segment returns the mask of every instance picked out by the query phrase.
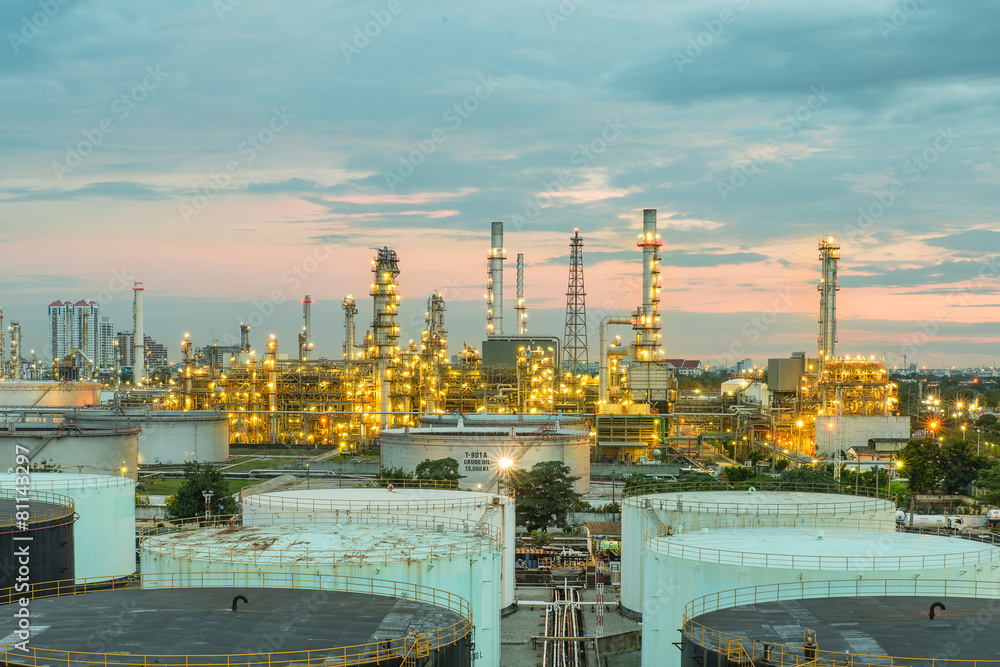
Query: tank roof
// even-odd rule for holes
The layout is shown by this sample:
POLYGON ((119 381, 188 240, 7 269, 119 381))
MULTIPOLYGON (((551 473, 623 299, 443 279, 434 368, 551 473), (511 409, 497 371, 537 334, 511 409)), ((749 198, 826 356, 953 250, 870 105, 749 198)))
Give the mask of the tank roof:
POLYGON ((28 525, 72 517, 75 510, 74 504, 71 498, 54 494, 32 490, 26 501, 12 495, 11 490, 0 491, 3 495, 0 499, 0 528, 6 528, 23 525, 22 520, 17 517, 18 513, 25 512, 29 513, 27 521, 28 525))
POLYGON ((705 562, 761 567, 809 569, 841 569, 889 570, 935 568, 998 561, 998 552, 992 545, 956 538, 913 533, 901 533, 865 529, 865 525, 873 522, 842 520, 834 524, 813 523, 808 527, 773 527, 687 531, 664 537, 648 537, 647 545, 652 551, 674 557, 705 562))
MULTIPOLYGON (((67 654, 73 654, 77 665, 97 657, 109 664, 136 664, 136 656, 199 656, 189 664, 216 665, 266 664, 277 665, 322 663, 328 659, 358 656, 351 664, 366 664, 397 657, 409 632, 431 635, 431 645, 436 644, 436 633, 445 629, 461 637, 468 628, 462 615, 452 610, 411 599, 342 591, 228 586, 217 588, 153 588, 106 591, 31 600, 32 617, 45 619, 46 632, 34 631, 26 653, 10 651, 7 659, 13 664, 65 661, 67 654), (248 598, 235 612, 230 608, 236 595, 248 598), (324 650, 331 650, 329 658, 323 656, 324 650)), ((12 610, 0 619, 0 633, 14 636, 18 620, 12 610)), ((147 659, 148 663, 186 664, 169 659, 165 660, 147 659)))
POLYGON ((418 516, 358 516, 341 523, 324 522, 275 524, 265 515, 246 515, 243 520, 253 525, 207 528, 147 536, 142 543, 142 548, 151 552, 192 559, 279 565, 294 563, 335 565, 340 563, 363 564, 446 558, 481 553, 498 547, 499 538, 494 528, 447 518, 418 516))
POLYGON ((696 617, 695 623, 710 629, 702 634, 702 629, 687 635, 701 645, 712 646, 719 632, 744 638, 747 651, 755 650, 754 659, 764 658, 763 643, 771 644, 769 664, 796 664, 804 661, 802 651, 803 629, 816 630, 819 662, 861 665, 915 664, 905 659, 926 660, 945 657, 953 661, 996 661, 1000 653, 1000 636, 981 621, 994 618, 996 600, 955 597, 840 597, 763 602, 710 612, 696 617), (935 621, 928 618, 929 606, 935 602, 943 603, 945 611, 937 610, 935 621), (791 654, 773 645, 794 646, 791 654))
POLYGON ((895 504, 888 500, 843 494, 788 491, 687 491, 628 496, 623 502, 627 505, 642 505, 647 499, 655 507, 671 511, 713 514, 788 515, 849 513, 882 510, 895 510, 895 504))

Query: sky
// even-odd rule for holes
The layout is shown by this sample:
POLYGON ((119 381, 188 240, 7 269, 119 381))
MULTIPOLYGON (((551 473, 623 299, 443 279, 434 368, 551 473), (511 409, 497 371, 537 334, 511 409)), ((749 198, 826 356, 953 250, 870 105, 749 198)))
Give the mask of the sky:
POLYGON ((97 300, 119 330, 131 330, 132 282, 145 283, 145 331, 179 357, 179 341, 189 331, 196 345, 235 342, 241 321, 250 323, 256 349, 274 332, 281 352, 294 356, 304 294, 312 296, 314 355, 340 359, 344 336, 342 298, 357 297, 359 339, 371 320, 371 259, 379 246, 399 254, 400 344, 420 337, 428 296, 436 289, 445 296, 451 353, 485 338, 485 284, 491 220, 505 221, 505 333, 514 333, 515 257, 523 252, 529 334, 564 335, 570 237, 578 227, 583 240, 591 361, 597 358, 597 322, 632 311, 641 301, 641 251, 635 246, 644 208, 656 208, 663 249, 661 304, 664 354, 716 365, 817 350, 819 238, 833 234, 841 245, 838 352, 935 367, 997 365, 1000 261, 1000 44, 995 37, 1000 7, 995 1, 852 0, 824 3, 755 0, 420 2, 414 0, 255 2, 244 0, 5 0, 0 12, 0 308, 23 327, 24 347, 47 357, 46 306, 54 300, 97 300))

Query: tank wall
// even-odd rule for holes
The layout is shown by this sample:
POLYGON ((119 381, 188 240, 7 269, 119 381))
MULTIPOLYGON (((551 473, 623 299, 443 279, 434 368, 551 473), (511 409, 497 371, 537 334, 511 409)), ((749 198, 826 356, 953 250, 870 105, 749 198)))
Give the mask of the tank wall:
MULTIPOLYGON (((73 498, 78 518, 74 528, 74 551, 75 577, 101 580, 125 576, 135 573, 135 483, 132 479, 119 477, 107 478, 100 475, 83 476, 61 473, 32 473, 32 489, 39 491, 50 491, 73 498)), ((15 475, 3 473, 0 477, 0 490, 11 491, 15 489, 15 475)))
POLYGON ((451 457, 458 461, 460 474, 464 475, 464 482, 482 483, 485 490, 497 483, 498 461, 504 458, 512 458, 516 469, 528 470, 537 463, 548 461, 558 461, 569 467, 571 475, 579 478, 574 484, 574 490, 578 493, 590 493, 590 453, 589 440, 585 438, 564 440, 559 442, 547 441, 529 442, 501 439, 480 439, 471 434, 468 440, 457 437, 431 436, 412 433, 406 437, 393 434, 383 434, 381 448, 381 467, 400 467, 411 473, 421 461, 451 457))
POLYGON ((845 416, 823 417, 816 419, 815 432, 816 455, 833 453, 839 446, 844 451, 853 446, 867 446, 870 438, 896 438, 907 439, 910 435, 910 418, 903 416, 878 416, 844 415, 845 416))
MULTIPOLYGON (((514 603, 515 575, 514 571, 516 519, 514 503, 507 497, 501 497, 502 501, 495 512, 486 513, 492 506, 489 498, 483 498, 482 504, 463 506, 469 501, 457 502, 451 507, 439 496, 432 500, 433 510, 429 511, 422 502, 387 502, 371 501, 372 509, 368 514, 414 515, 423 516, 431 515, 467 521, 473 526, 486 515, 488 524, 495 528, 501 536, 503 547, 501 574, 502 588, 501 609, 505 609, 514 603)), ((298 512, 276 511, 268 506, 255 503, 255 499, 267 494, 251 494, 244 497, 243 515, 259 515, 274 523, 296 523, 296 514, 302 514, 311 521, 335 523, 348 522, 352 512, 336 510, 336 500, 328 499, 316 500, 317 504, 325 502, 329 503, 332 511, 314 511, 298 512)))
POLYGON ((100 404, 102 384, 92 383, 24 382, 4 381, 0 383, 0 407, 31 407, 35 408, 56 407, 82 407, 100 404))
MULTIPOLYGON (((307 564, 285 563, 281 568, 284 573, 339 575, 403 582, 444 590, 468 600, 472 605, 475 649, 473 667, 498 667, 500 663, 500 580, 501 554, 499 549, 470 556, 422 561, 372 564, 307 564)), ((267 566, 259 567, 252 562, 192 560, 140 549, 141 570, 144 575, 173 574, 175 583, 194 582, 201 573, 245 574, 258 572, 267 566)))
POLYGON ((15 526, 0 528, 0 589, 11 588, 24 583, 16 580, 25 574, 25 567, 29 584, 41 583, 53 581, 71 581, 74 577, 74 529, 72 517, 65 517, 54 521, 33 523, 29 527, 29 532, 32 538, 30 542, 13 539, 17 537, 24 537, 26 533, 15 526), (21 563, 22 558, 17 552, 26 546, 28 550, 28 564, 21 563))
MULTIPOLYGON (((644 585, 643 556, 643 540, 646 533, 661 523, 671 525, 682 523, 721 520, 729 518, 743 518, 751 516, 772 517, 777 515, 766 505, 760 505, 756 514, 714 514, 685 511, 682 504, 679 511, 676 500, 653 496, 634 496, 625 500, 622 505, 622 541, 621 604, 629 612, 642 615, 644 593, 648 588, 644 585), (643 507, 643 498, 650 499, 649 509, 643 507)), ((895 508, 890 502, 846 496, 844 502, 861 504, 857 512, 846 511, 828 515, 845 518, 887 521, 888 529, 894 530, 895 508)), ((780 514, 780 516, 823 516, 818 509, 810 513, 807 504, 802 504, 800 509, 780 514)))
POLYGON ((228 423, 224 416, 216 420, 182 420, 154 419, 137 421, 133 419, 131 423, 140 425, 142 430, 138 444, 139 463, 143 465, 160 463, 165 464, 179 464, 187 461, 208 462, 221 462, 229 457, 229 432, 228 423))
POLYGON ((785 569, 730 565, 682 559, 644 550, 643 565, 646 594, 642 604, 642 663, 680 667, 681 655, 672 642, 680 642, 684 606, 689 602, 704 595, 738 588, 779 583, 795 583, 801 581, 857 581, 865 579, 898 579, 912 581, 917 578, 935 580, 1000 582, 1000 570, 992 570, 988 563, 985 567, 959 566, 942 568, 860 571, 856 569, 845 570, 831 569, 815 570, 785 569))
MULTIPOLYGON (((63 466, 82 466, 118 470, 124 465, 130 473, 138 470, 138 441, 137 434, 117 434, 111 433, 106 435, 84 435, 62 434, 48 441, 42 450, 32 456, 32 463, 36 464, 44 460, 52 464, 63 466)), ((47 434, 28 435, 17 431, 14 435, 0 435, 0 450, 11 453, 6 459, 12 461, 16 444, 27 448, 35 453, 41 444, 49 438, 47 434)))

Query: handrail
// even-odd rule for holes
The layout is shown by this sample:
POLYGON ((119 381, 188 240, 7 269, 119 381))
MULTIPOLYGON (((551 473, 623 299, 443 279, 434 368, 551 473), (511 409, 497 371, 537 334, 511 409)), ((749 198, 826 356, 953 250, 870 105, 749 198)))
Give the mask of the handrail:
POLYGON ((108 665, 145 666, 156 664, 183 664, 189 667, 223 666, 234 667, 260 667, 291 664, 313 667, 329 665, 358 665, 401 659, 419 642, 421 653, 454 644, 469 635, 473 621, 471 603, 453 593, 416 584, 338 575, 276 572, 250 573, 172 573, 149 575, 135 575, 126 579, 97 581, 91 578, 33 584, 27 594, 11 588, 0 590, 0 603, 10 604, 25 596, 35 599, 139 589, 232 587, 241 586, 259 588, 288 588, 356 593, 404 598, 446 609, 460 616, 458 621, 436 630, 356 645, 312 649, 220 655, 210 654, 164 655, 54 650, 39 648, 45 638, 32 638, 25 653, 13 644, 3 643, 4 662, 11 664, 56 664, 67 667, 95 667, 108 665))
POLYGON ((74 501, 71 497, 46 491, 35 491, 33 483, 26 496, 22 496, 12 489, 0 490, 0 499, 17 501, 26 497, 27 502, 18 504, 27 505, 27 509, 17 510, 10 514, 0 514, 0 528, 6 528, 16 526, 30 526, 37 523, 45 523, 70 517, 75 514, 75 506, 74 501), (30 513, 27 521, 18 518, 18 511, 30 513), (35 501, 46 504, 40 510, 34 505, 35 501))
POLYGON ((719 480, 685 480, 675 481, 659 480, 627 488, 622 493, 623 500, 631 497, 654 494, 702 491, 747 491, 766 492, 770 491, 820 493, 860 496, 890 500, 898 504, 896 494, 881 485, 877 490, 872 487, 859 487, 856 494, 854 486, 823 483, 808 483, 777 480, 757 480, 750 482, 725 483, 719 480))
POLYGON ((382 564, 475 555, 502 548, 503 543, 499 529, 492 525, 446 517, 415 515, 363 515, 347 517, 340 522, 332 518, 301 513, 284 514, 250 514, 212 517, 207 528, 203 516, 171 522, 169 526, 146 528, 139 530, 140 548, 151 553, 195 560, 236 563, 251 562, 256 565, 367 563, 382 564), (306 548, 278 549, 256 546, 253 541, 241 542, 242 547, 229 544, 184 544, 185 537, 210 537, 240 532, 245 528, 265 526, 281 526, 287 529, 289 518, 294 525, 323 525, 326 534, 332 526, 368 525, 414 527, 436 532, 441 526, 453 533, 461 533, 464 537, 451 540, 444 534, 440 544, 379 549, 312 549, 306 548))
MULTIPOLYGON (((261 495, 290 490, 298 491, 331 489, 386 488, 391 485, 395 489, 429 489, 451 491, 465 491, 510 497, 512 492, 505 488, 497 490, 495 485, 491 488, 483 488, 482 483, 459 480, 434 480, 412 479, 321 477, 313 477, 304 479, 300 476, 292 480, 283 481, 279 484, 273 484, 270 480, 255 485, 244 487, 240 492, 241 503, 250 495, 261 495)), ((301 475, 304 471, 296 470, 292 471, 301 475)))
MULTIPOLYGON (((871 596, 878 597, 903 596, 954 597, 995 600, 1000 597, 1000 582, 903 579, 860 579, 836 581, 814 581, 771 584, 729 590, 706 595, 687 602, 683 611, 681 632, 685 638, 707 649, 729 655, 742 650, 752 661, 758 649, 764 642, 710 628, 694 620, 705 614, 733 607, 804 599, 871 596)), ((853 667, 883 667, 896 664, 933 667, 975 667, 979 665, 1000 666, 1000 659, 971 659, 892 656, 815 649, 815 656, 807 659, 802 646, 785 645, 768 641, 767 646, 767 663, 773 665, 801 667, 804 663, 849 665, 853 667)))

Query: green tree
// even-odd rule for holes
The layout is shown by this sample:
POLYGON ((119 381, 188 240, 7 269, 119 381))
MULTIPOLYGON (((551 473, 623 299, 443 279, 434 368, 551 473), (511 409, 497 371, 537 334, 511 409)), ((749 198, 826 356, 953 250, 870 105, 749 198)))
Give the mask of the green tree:
POLYGON ((789 468, 790 462, 787 458, 779 458, 775 464, 774 468, 774 472, 780 473, 789 468))
POLYGON ((643 473, 633 473, 626 478, 622 494, 627 496, 632 490, 643 487, 647 487, 657 481, 656 479, 643 473))
POLYGON ((754 477, 756 473, 752 468, 744 466, 728 466, 721 471, 721 476, 725 478, 728 483, 737 483, 746 481, 754 477))
POLYGON ((465 477, 459 473, 459 464, 457 460, 448 456, 447 458, 432 460, 424 460, 416 466, 414 478, 418 480, 432 480, 450 482, 450 484, 444 485, 450 488, 458 488, 457 481, 465 477))
POLYGON ((941 443, 930 440, 910 440, 900 452, 899 458, 903 461, 903 473, 908 477, 910 493, 919 494, 933 493, 939 490, 946 494, 964 493, 970 484, 978 478, 980 471, 987 467, 987 458, 976 455, 976 444, 953 437, 941 443))
POLYGON ((375 482, 377 486, 385 487, 389 484, 402 488, 410 486, 414 486, 413 481, 413 474, 406 471, 400 467, 385 468, 383 467, 375 478, 375 482))
POLYGON ((184 478, 176 494, 167 498, 166 505, 170 519, 185 518, 204 515, 205 505, 204 491, 211 491, 211 514, 225 516, 238 514, 240 510, 238 502, 231 494, 228 482, 220 470, 208 463, 185 462, 184 467, 184 478))
POLYGON ((545 530, 550 526, 562 526, 566 524, 566 517, 578 501, 579 496, 573 489, 573 482, 580 478, 570 476, 570 469, 559 461, 546 461, 535 464, 529 471, 515 470, 512 476, 512 484, 515 493, 516 515, 518 523, 524 526, 530 531, 545 530))

